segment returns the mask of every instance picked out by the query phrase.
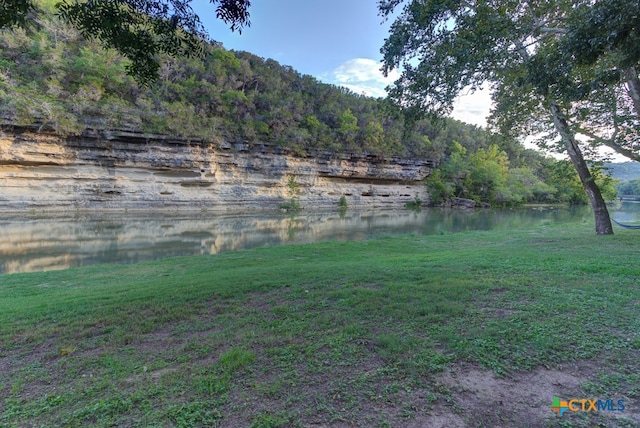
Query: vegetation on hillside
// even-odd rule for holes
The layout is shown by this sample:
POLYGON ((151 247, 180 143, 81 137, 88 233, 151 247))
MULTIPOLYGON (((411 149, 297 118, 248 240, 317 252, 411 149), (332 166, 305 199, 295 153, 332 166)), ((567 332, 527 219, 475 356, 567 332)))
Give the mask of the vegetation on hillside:
POLYGON ((622 181, 628 181, 633 180, 640 179, 640 162, 616 162, 614 163, 606 163, 602 166, 611 173, 609 174, 615 179, 622 181))
POLYGON ((159 81, 148 87, 141 87, 126 71, 129 62, 115 51, 103 49, 97 42, 85 40, 76 30, 60 21, 52 13, 39 15, 28 29, 3 30, 0 42, 0 114, 5 122, 51 130, 63 135, 77 135, 88 129, 100 130, 106 138, 113 131, 124 130, 172 136, 196 142, 239 142, 251 144, 269 144, 299 156, 312 156, 320 152, 346 152, 379 157, 397 156, 430 159, 440 166, 428 183, 439 202, 455 195, 498 204, 530 202, 579 201, 564 177, 554 177, 555 162, 532 150, 528 150, 512 139, 502 138, 483 129, 448 119, 435 123, 422 119, 408 129, 400 113, 384 101, 356 94, 344 88, 325 84, 271 59, 264 59, 249 53, 229 51, 214 43, 208 45, 204 60, 163 58, 159 81))
MULTIPOLYGON (((127 73, 135 78, 137 82, 145 85, 157 79, 160 66, 161 53, 176 58, 190 56, 201 57, 208 35, 199 17, 192 9, 190 0, 113 0, 100 2, 77 0, 3 0, 0 4, 0 28, 18 27, 28 28, 33 21, 37 21, 41 13, 54 13, 86 37, 97 41, 103 46, 113 48, 128 59, 127 73)), ((250 25, 248 8, 252 5, 249 0, 210 0, 212 11, 215 6, 215 17, 226 23, 232 30, 241 32, 242 28, 250 25)))
POLYGON ((620 163, 610 163, 604 164, 604 167, 616 181, 616 186, 617 194, 621 196, 624 195, 640 195, 640 163, 636 162, 624 162, 620 163))
POLYGON ((640 195, 640 179, 631 180, 622 182, 618 184, 617 189, 617 193, 620 195, 640 195))

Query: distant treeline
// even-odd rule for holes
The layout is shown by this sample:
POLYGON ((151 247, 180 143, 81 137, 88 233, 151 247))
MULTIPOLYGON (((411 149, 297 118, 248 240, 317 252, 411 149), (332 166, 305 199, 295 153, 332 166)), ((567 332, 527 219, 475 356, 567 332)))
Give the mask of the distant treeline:
POLYGON ((533 150, 525 149, 520 143, 452 119, 422 120, 407 127, 400 111, 384 101, 356 94, 344 88, 321 83, 312 76, 304 75, 271 59, 264 59, 246 52, 233 52, 212 42, 204 59, 164 59, 160 79, 148 88, 141 87, 125 73, 126 60, 115 52, 101 48, 97 43, 83 39, 76 31, 60 22, 53 14, 40 16, 28 30, 3 30, 0 39, 0 117, 20 125, 38 125, 64 135, 76 135, 88 128, 106 130, 135 130, 143 133, 169 135, 195 141, 216 142, 226 141, 247 143, 266 142, 286 149, 299 156, 312 156, 319 151, 361 153, 379 157, 405 157, 430 159, 441 166, 428 181, 435 202, 443 202, 454 196, 465 197, 496 204, 516 204, 526 202, 586 202, 584 192, 571 169, 533 150))

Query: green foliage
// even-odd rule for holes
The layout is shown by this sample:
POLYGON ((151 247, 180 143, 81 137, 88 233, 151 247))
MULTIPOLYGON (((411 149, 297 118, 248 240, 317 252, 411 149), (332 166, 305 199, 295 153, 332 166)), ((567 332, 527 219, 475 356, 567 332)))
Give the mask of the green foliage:
POLYGON ((383 126, 378 122, 373 120, 367 124, 363 130, 363 136, 362 138, 365 151, 373 153, 383 153, 387 152, 387 148, 384 146, 387 142, 386 140, 383 126))
POLYGON ((508 174, 506 186, 511 192, 511 199, 513 203, 542 202, 540 203, 556 202, 557 200, 554 196, 556 189, 543 181, 535 172, 532 168, 529 167, 511 168, 508 174))
POLYGON ((250 366, 254 362, 255 358, 255 354, 253 352, 244 350, 242 349, 234 348, 227 351, 220 356, 220 364, 225 372, 231 374, 245 367, 250 366))
POLYGON ((262 413, 253 419, 250 428, 283 428, 289 426, 291 421, 287 418, 283 416, 279 415, 274 415, 270 413, 262 413))
POLYGON ((575 7, 574 13, 570 15, 568 22, 567 35, 562 41, 562 48, 570 53, 574 59, 581 63, 593 65, 606 56, 614 54, 622 66, 636 65, 640 60, 640 35, 638 28, 640 7, 638 3, 621 0, 600 0, 593 2, 583 2, 575 7))
POLYGON ((422 206, 423 201, 417 196, 415 196, 414 200, 407 203, 405 205, 406 208, 415 210, 419 210, 422 206))
MULTIPOLYGON (((270 59, 265 60, 249 53, 227 51, 214 44, 205 46, 205 60, 187 58, 178 61, 160 53, 159 80, 149 87, 142 87, 126 73, 127 59, 113 50, 104 50, 97 41, 83 39, 79 32, 50 14, 42 12, 37 17, 37 26, 2 31, 0 42, 0 116, 14 123, 50 129, 64 135, 78 135, 88 128, 112 132, 131 131, 172 136, 192 141, 216 143, 226 141, 271 145, 284 152, 299 156, 314 156, 327 153, 360 153, 382 158, 395 156, 428 159, 440 164, 440 177, 433 175, 429 182, 437 196, 431 200, 445 200, 453 196, 473 195, 478 199, 511 200, 505 188, 516 179, 505 174, 500 162, 515 167, 531 167, 535 172, 542 156, 525 150, 516 140, 494 135, 486 130, 450 119, 433 122, 427 119, 417 120, 408 131, 403 117, 381 100, 359 96, 344 89, 318 82, 270 59), (491 159, 501 153, 509 159, 491 159), (488 150, 498 150, 490 156, 488 150)), ((295 196, 289 195, 288 209, 300 209, 295 196)))
MULTIPOLYGON (((412 111, 436 115, 449 113, 458 94, 467 87, 474 89, 490 84, 496 105, 492 113, 494 121, 504 134, 515 136, 545 135, 544 146, 559 138, 561 144, 552 144, 569 156, 590 199, 595 217, 597 234, 612 234, 613 230, 605 202, 589 171, 576 135, 577 131, 590 137, 594 145, 610 143, 609 138, 596 135, 601 132, 619 134, 618 108, 636 105, 640 116, 640 80, 635 70, 627 70, 630 88, 637 82, 637 98, 624 93, 619 103, 615 89, 601 83, 609 80, 610 76, 600 79, 598 71, 585 67, 574 73, 575 58, 562 51, 561 42, 567 35, 567 22, 574 13, 574 8, 583 1, 550 2, 498 0, 490 2, 474 2, 403 0, 386 0, 379 3, 380 12, 388 18, 401 3, 407 4, 396 16, 382 50, 384 57, 383 71, 387 73, 398 67, 402 74, 388 94, 397 104, 412 111), (590 129, 591 103, 610 120, 598 121, 594 129, 590 129)), ((504 186, 499 165, 493 161, 474 168, 467 184, 474 195, 506 201, 513 200, 513 196, 504 186), (480 179, 481 187, 475 186, 480 179)), ((628 155, 629 149, 620 152, 628 155)), ((636 116, 631 122, 635 127, 636 116)))
MULTIPOLYGON (((530 49, 531 54, 513 85, 524 92, 519 95, 521 101, 516 104, 529 104, 529 113, 534 109, 540 112, 547 110, 550 98, 561 102, 570 126, 594 147, 605 146, 632 160, 640 160, 640 153, 636 144, 638 132, 637 120, 640 115, 640 82, 637 70, 640 59, 638 24, 640 8, 637 2, 628 2, 621 0, 607 0, 590 2, 575 0, 568 2, 557 2, 549 9, 540 11, 540 22, 544 20, 547 31, 541 31, 535 41, 535 49, 530 49)), ((507 87, 497 99, 507 110, 514 105, 513 99, 506 95, 511 87, 507 87)), ((517 120, 524 122, 540 119, 537 114, 529 118, 526 113, 517 120)), ((503 129, 512 125, 503 122, 503 129)))
POLYGON ((0 28, 10 27, 16 25, 26 25, 28 13, 33 10, 33 3, 29 0, 3 0, 0 4, 0 28))
POLYGON ((296 179, 295 175, 289 175, 287 181, 287 192, 290 199, 286 202, 281 204, 280 208, 287 211, 296 212, 301 209, 298 196, 300 191, 300 186, 296 179))
POLYGON ((605 200, 610 201, 614 200, 617 195, 617 186, 618 182, 609 175, 598 165, 591 167, 592 175, 605 200))
POLYGON ((607 170, 613 178, 623 181, 629 181, 633 180, 640 179, 640 162, 625 162, 619 163, 604 163, 603 168, 607 170))
POLYGON ((445 177, 441 168, 439 168, 432 171, 425 182, 429 193, 431 204, 437 206, 445 203, 455 196, 456 183, 448 180, 451 177, 445 177))
MULTIPOLYGON (((573 205, 584 205, 590 203, 585 193, 579 177, 572 166, 568 161, 558 161, 547 168, 548 176, 547 182, 556 189, 555 199, 573 205)), ((610 201, 616 198, 617 192, 616 186, 617 181, 603 172, 601 168, 596 165, 591 167, 591 173, 596 183, 601 190, 604 198, 610 201)))
POLYGON ((640 179, 635 179, 637 180, 632 180, 620 182, 617 187, 617 193, 620 195, 640 195, 640 179))
POLYGON ((464 185, 465 190, 470 198, 482 201, 494 201, 501 200, 505 202, 510 202, 507 189, 505 188, 508 171, 508 159, 505 153, 496 146, 492 145, 487 149, 481 149, 469 155, 469 163, 470 169, 465 178, 464 185))
POLYGON ((348 203, 345 195, 341 195, 338 202, 338 207, 341 209, 345 209, 348 207, 348 203))
POLYGON ((300 203, 298 198, 291 198, 285 202, 281 203, 279 206, 280 209, 288 212, 292 212, 294 213, 300 211, 301 209, 300 203))
MULTIPOLYGON (((68 23, 72 25, 85 37, 98 40, 103 46, 114 48, 131 61, 126 67, 128 73, 141 84, 148 85, 159 77, 160 64, 158 57, 162 54, 174 56, 202 56, 207 35, 199 18, 192 10, 190 1, 170 0, 123 0, 92 2, 85 2, 74 0, 63 0, 53 3, 49 0, 30 1, 8 0, 0 4, 0 29, 14 25, 27 26, 27 15, 57 14, 68 23)), ((216 6, 216 16, 231 26, 232 31, 249 25, 248 0, 211 0, 216 6)))
POLYGON ((176 427, 183 428, 188 428, 196 426, 216 427, 221 426, 220 422, 223 417, 219 410, 215 409, 211 403, 203 402, 191 402, 175 406, 167 410, 167 416, 176 427))
MULTIPOLYGON (((514 205, 533 202, 548 202, 559 201, 555 196, 555 189, 543 181, 544 175, 543 170, 537 171, 529 166, 521 166, 511 169, 508 154, 493 143, 486 148, 480 148, 473 152, 469 152, 458 143, 454 142, 449 158, 430 174, 426 181, 432 204, 439 205, 446 204, 452 197, 461 197, 489 203, 493 205, 514 205)), ((544 162, 544 158, 539 157, 538 162, 544 162)))
POLYGON ((291 197, 297 197, 298 194, 300 189, 300 186, 296 179, 295 175, 289 175, 287 181, 287 186, 288 192, 291 197))
POLYGON ((346 109, 339 118, 339 122, 338 133, 345 147, 349 150, 357 153, 361 149, 356 144, 356 139, 358 136, 359 130, 357 117, 353 115, 352 111, 350 109, 346 109))
POLYGON ((557 198, 559 201, 568 203, 571 205, 584 205, 588 203, 587 196, 584 191, 579 177, 576 173, 571 164, 567 161, 559 161, 549 168, 549 175, 548 182, 557 189, 557 198))

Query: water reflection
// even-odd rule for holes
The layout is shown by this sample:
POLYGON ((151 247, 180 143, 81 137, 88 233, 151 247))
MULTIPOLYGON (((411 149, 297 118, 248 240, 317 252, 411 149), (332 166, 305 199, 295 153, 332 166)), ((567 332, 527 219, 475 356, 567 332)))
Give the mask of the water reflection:
POLYGON ((640 225, 640 201, 624 201, 619 203, 610 210, 611 217, 617 221, 625 224, 640 225))
POLYGON ((425 235, 476 230, 507 229, 533 226, 542 222, 564 222, 587 221, 592 218, 588 208, 575 209, 548 209, 449 211, 433 209, 417 211, 387 211, 303 212, 296 216, 262 212, 250 215, 226 215, 203 213, 156 214, 152 213, 101 213, 40 216, 36 215, 6 216, 0 221, 0 273, 7 273, 59 269, 101 263, 131 263, 174 256, 217 253, 287 243, 307 243, 328 240, 360 240, 382 235, 413 234, 425 235))

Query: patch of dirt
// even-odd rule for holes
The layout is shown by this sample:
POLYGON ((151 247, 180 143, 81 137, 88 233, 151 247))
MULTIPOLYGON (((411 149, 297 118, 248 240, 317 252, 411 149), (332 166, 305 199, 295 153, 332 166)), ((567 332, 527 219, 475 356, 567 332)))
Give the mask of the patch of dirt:
POLYGON ((353 287, 371 290, 380 290, 383 288, 381 284, 375 283, 357 282, 353 284, 353 287))
POLYGON ((640 410, 634 401, 623 395, 612 397, 594 397, 581 391, 581 384, 589 380, 588 375, 594 373, 597 368, 584 363, 561 371, 542 368, 526 373, 516 373, 504 378, 496 377, 493 372, 473 366, 458 365, 435 377, 437 383, 448 390, 455 405, 437 409, 430 415, 415 419, 412 426, 422 426, 436 428, 499 427, 544 427, 555 426, 554 421, 559 418, 569 419, 588 416, 590 425, 597 421, 597 426, 618 427, 618 418, 626 418, 640 424, 640 410), (591 412, 587 414, 580 412, 566 412, 562 417, 549 409, 555 396, 565 400, 576 398, 603 399, 625 399, 626 412, 591 412))
POLYGON ((479 307, 476 309, 484 314, 488 314, 488 316, 493 317, 500 319, 517 314, 522 311, 514 309, 509 309, 494 307, 496 308, 488 307, 479 307))

